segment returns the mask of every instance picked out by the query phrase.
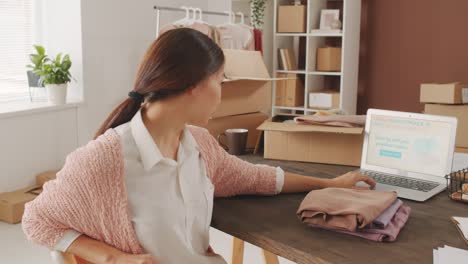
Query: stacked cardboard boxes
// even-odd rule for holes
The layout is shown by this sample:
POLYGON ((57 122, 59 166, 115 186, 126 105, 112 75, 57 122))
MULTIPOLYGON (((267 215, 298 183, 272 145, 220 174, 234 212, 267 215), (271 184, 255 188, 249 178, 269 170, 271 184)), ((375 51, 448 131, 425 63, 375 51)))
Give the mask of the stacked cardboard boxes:
POLYGON ((262 122, 268 118, 267 114, 271 108, 271 78, 265 65, 261 53, 257 51, 233 50, 224 50, 226 60, 225 65, 225 74, 227 78, 222 87, 222 93, 221 102, 217 110, 213 115, 213 119, 209 121, 206 127, 212 135, 216 137, 227 129, 232 128, 244 128, 249 130, 247 142, 247 148, 253 149, 260 134, 256 129, 262 122))
POLYGON ((25 204, 35 199, 42 191, 42 186, 31 186, 33 187, 24 188, 16 191, 0 193, 0 220, 11 224, 15 224, 21 222, 24 211, 25 204))
POLYGON ((420 102, 425 103, 424 112, 427 114, 447 116, 452 116, 458 119, 456 142, 456 152, 468 153, 468 85, 464 85, 458 81, 454 83, 443 84, 431 83, 421 84, 420 97, 420 102))
POLYGON ((35 199, 42 191, 42 187, 45 182, 55 179, 56 171, 47 171, 42 173, 41 173, 36 176, 36 185, 29 187, 20 189, 15 191, 0 193, 0 220, 12 224, 20 223, 24 212, 25 204, 35 199))

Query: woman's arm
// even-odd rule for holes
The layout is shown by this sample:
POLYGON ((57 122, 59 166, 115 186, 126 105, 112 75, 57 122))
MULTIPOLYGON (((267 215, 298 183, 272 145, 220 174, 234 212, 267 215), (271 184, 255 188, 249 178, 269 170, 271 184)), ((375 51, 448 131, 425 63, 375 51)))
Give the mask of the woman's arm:
POLYGON ((360 174, 356 172, 350 172, 332 179, 325 179, 285 172, 284 177, 284 184, 281 193, 286 193, 307 192, 312 190, 325 188, 330 187, 350 188, 354 187, 357 182, 362 181, 370 185, 370 187, 375 186, 375 181, 368 177, 360 174))
POLYGON ((95 240, 85 235, 82 235, 73 242, 67 250, 67 254, 68 253, 75 255, 91 263, 104 263, 102 264, 114 263, 115 260, 121 252, 105 243, 95 240))
POLYGON ((138 263, 156 264, 158 263, 154 257, 148 254, 136 255, 128 254, 121 251, 103 242, 98 241, 91 238, 85 235, 81 235, 71 244, 67 251, 69 253, 79 257, 91 263, 114 264, 140 264, 138 263))

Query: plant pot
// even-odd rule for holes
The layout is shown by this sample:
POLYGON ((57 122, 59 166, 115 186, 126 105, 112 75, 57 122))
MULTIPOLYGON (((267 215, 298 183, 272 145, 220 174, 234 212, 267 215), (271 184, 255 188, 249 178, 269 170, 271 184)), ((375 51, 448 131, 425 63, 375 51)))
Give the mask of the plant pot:
POLYGON ((52 104, 57 105, 61 105, 66 103, 67 87, 67 83, 63 83, 65 84, 45 84, 46 88, 48 97, 48 101, 52 104))
POLYGON ((39 82, 40 76, 36 74, 32 71, 27 71, 28 83, 29 87, 44 87, 44 85, 39 85, 39 82))

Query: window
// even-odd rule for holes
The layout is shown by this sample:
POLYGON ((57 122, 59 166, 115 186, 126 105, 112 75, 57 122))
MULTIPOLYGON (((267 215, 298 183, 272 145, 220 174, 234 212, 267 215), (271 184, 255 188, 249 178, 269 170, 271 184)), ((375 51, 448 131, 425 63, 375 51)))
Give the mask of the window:
POLYGON ((32 51, 33 40, 34 32, 33 33, 34 7, 33 0, 0 0, 0 103, 22 100, 24 101, 29 100, 29 91, 26 71, 27 71, 26 65, 30 62, 28 56, 32 51))

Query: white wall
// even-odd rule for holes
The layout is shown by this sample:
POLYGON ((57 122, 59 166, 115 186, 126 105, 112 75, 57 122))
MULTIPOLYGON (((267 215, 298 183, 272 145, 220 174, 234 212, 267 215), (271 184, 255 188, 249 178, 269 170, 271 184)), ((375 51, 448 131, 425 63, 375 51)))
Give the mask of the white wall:
POLYGON ((83 80, 82 75, 83 71, 82 64, 82 30, 80 21, 81 15, 80 0, 41 0, 43 5, 42 12, 42 44, 45 46, 47 54, 54 56, 60 52, 64 54, 69 54, 72 61, 71 71, 74 79, 68 86, 68 98, 81 101, 83 92, 83 80))
MULTIPOLYGON (((64 110, 46 112, 10 117, 0 117, 0 192, 13 190, 34 184, 34 175, 41 171, 60 168, 67 154, 77 147, 78 143, 77 117, 76 108, 69 108, 64 110)), ((69 96, 80 99, 82 92, 82 58, 81 19, 80 0, 38 0, 35 4, 40 10, 34 20, 42 26, 42 30, 34 36, 37 43, 45 46, 47 54, 54 56, 59 52, 70 54, 72 61, 71 73, 77 81, 69 84, 69 96)))
MULTIPOLYGON (((74 108, 5 118, 0 116, 0 192, 13 190, 34 184, 34 175, 44 170, 61 168, 66 154, 90 140, 100 124, 115 106, 123 100, 131 89, 138 64, 147 48, 154 39, 155 33, 155 18, 154 5, 175 6, 188 5, 216 11, 230 10, 230 0, 141 0, 137 1, 125 0, 101 0, 97 1, 87 0, 45 0, 46 10, 43 22, 47 27, 44 33, 44 43, 53 55, 59 50, 70 54, 74 62, 72 73, 78 81, 73 86, 70 94, 77 96, 84 94, 84 105, 74 108)), ((167 13, 162 11, 162 23, 168 23, 183 17, 184 13, 167 13)), ((213 18, 205 16, 206 20, 215 22, 213 18)))

